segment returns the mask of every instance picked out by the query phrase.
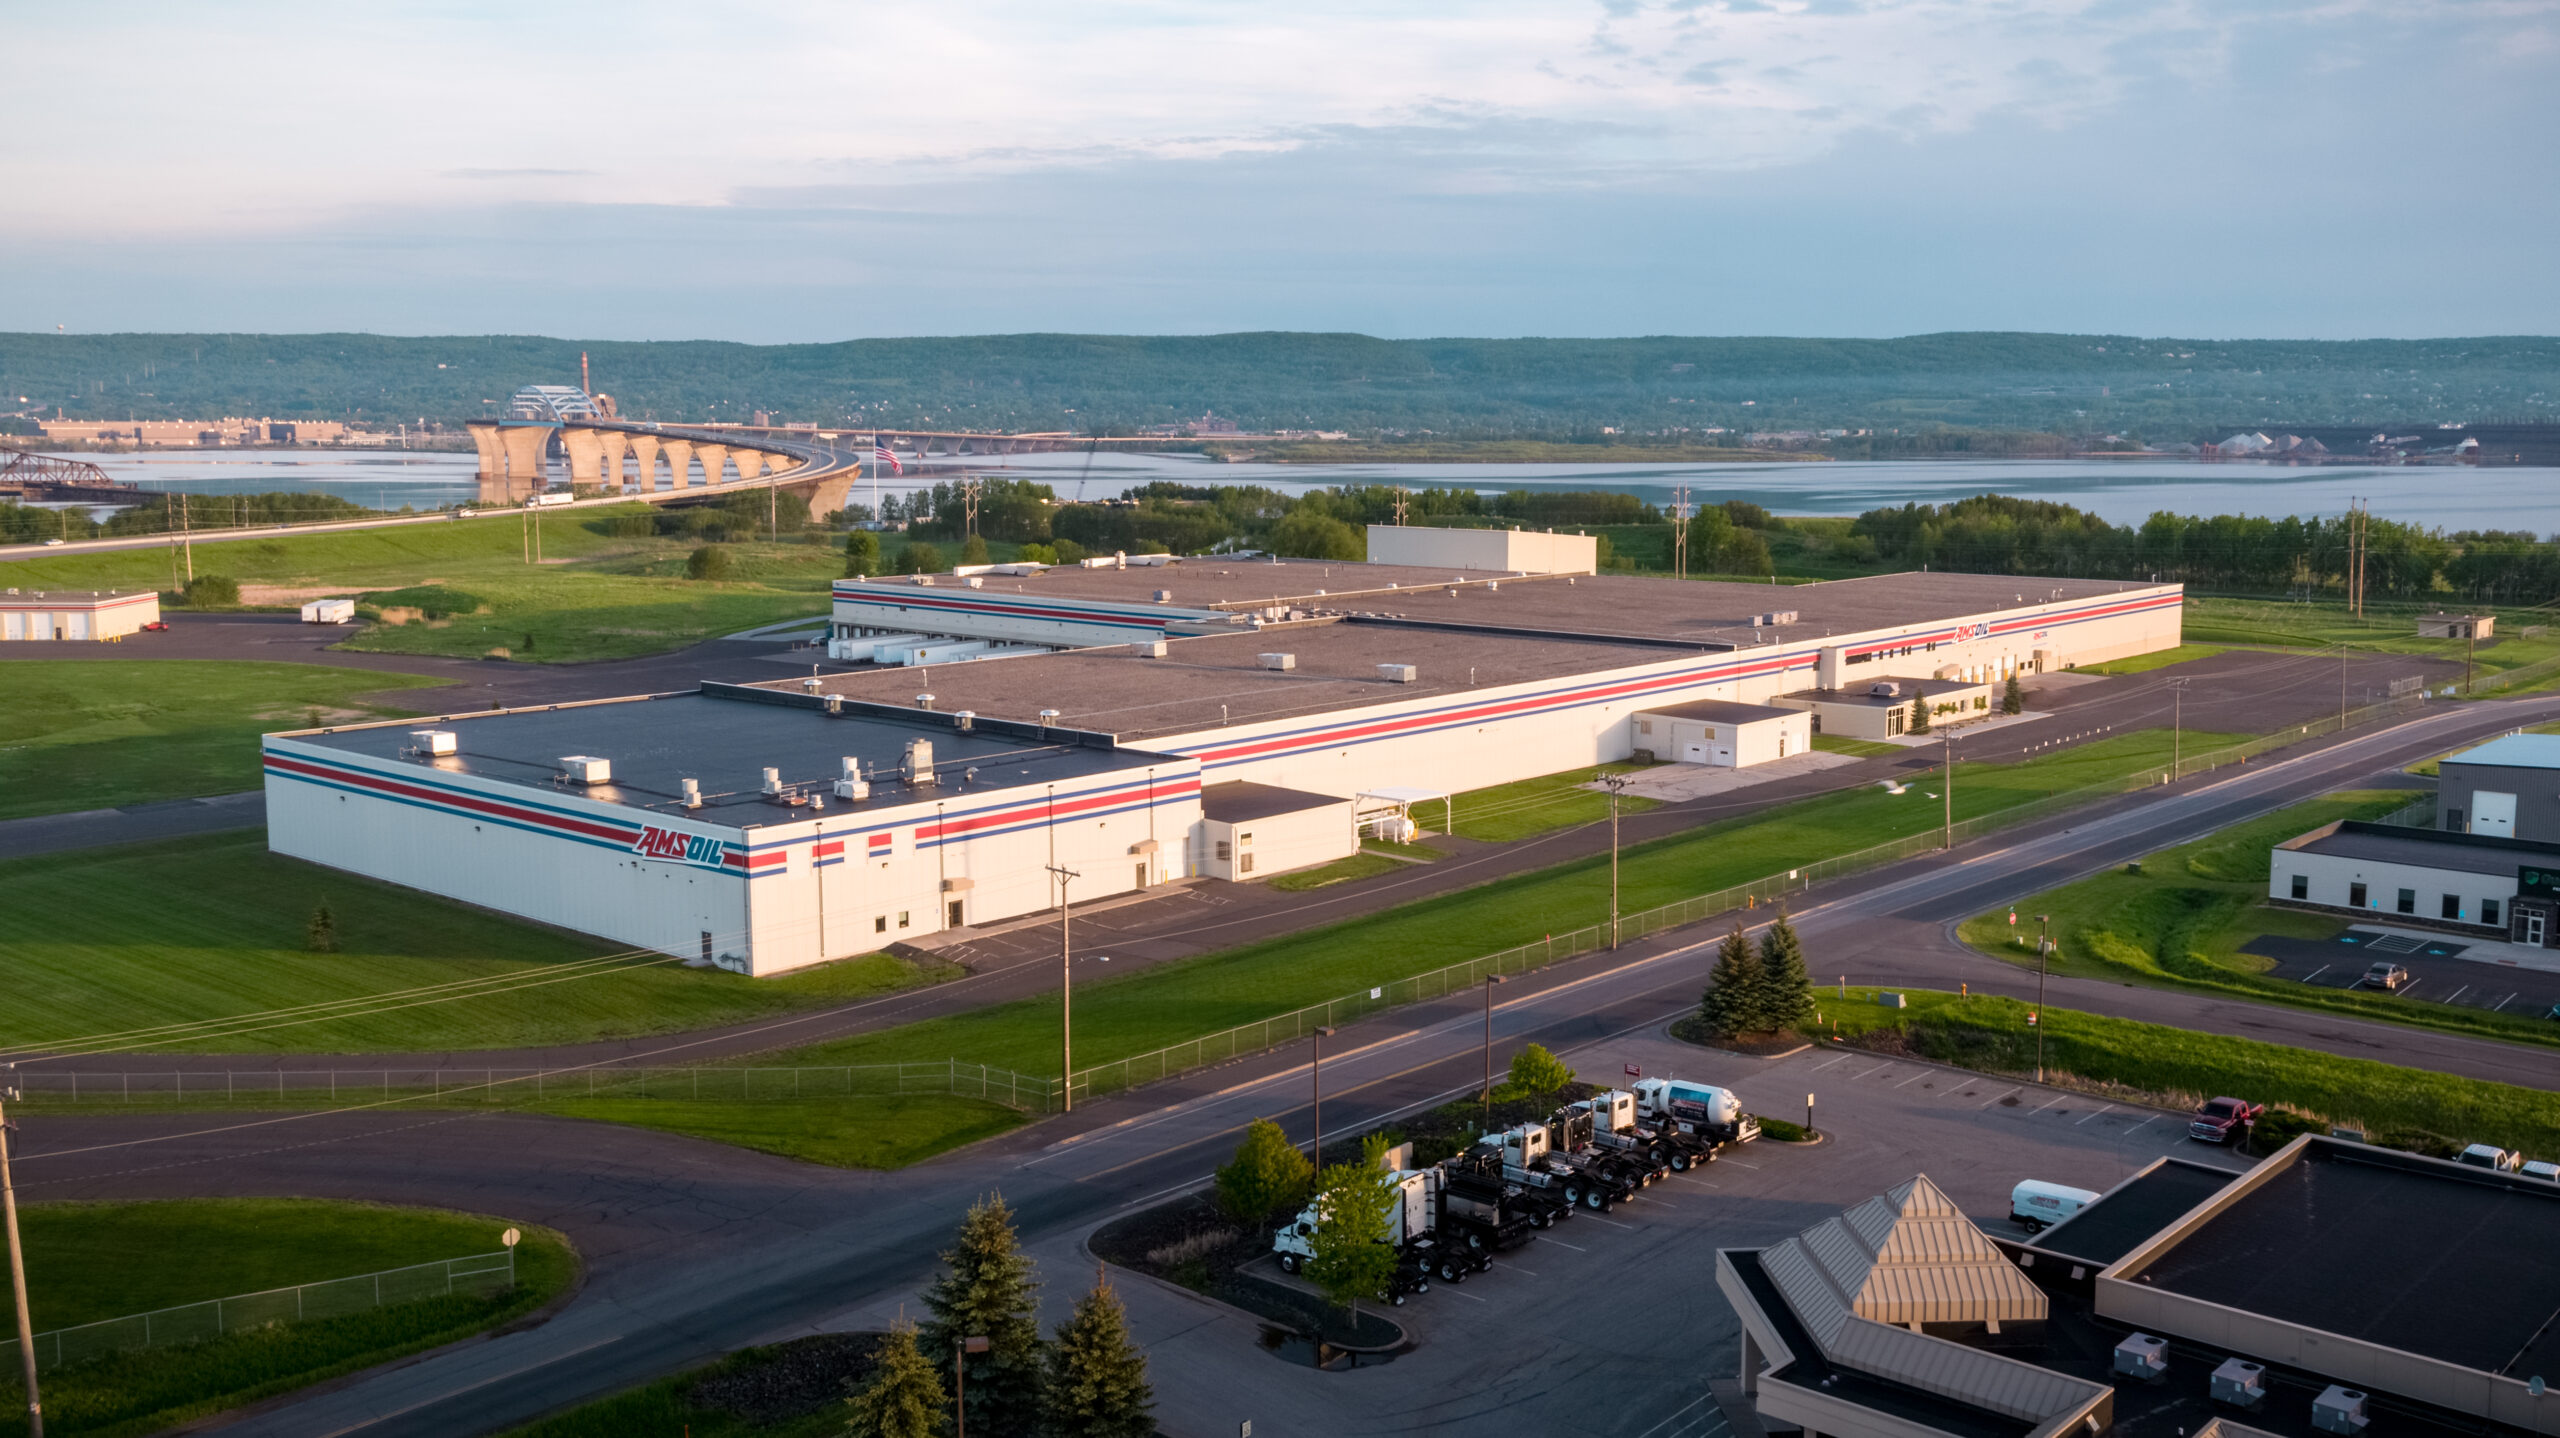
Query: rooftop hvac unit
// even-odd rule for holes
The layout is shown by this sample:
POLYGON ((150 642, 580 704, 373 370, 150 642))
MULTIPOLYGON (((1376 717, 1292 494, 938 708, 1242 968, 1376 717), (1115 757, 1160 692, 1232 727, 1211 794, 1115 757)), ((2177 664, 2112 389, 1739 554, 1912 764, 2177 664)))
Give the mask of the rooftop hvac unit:
POLYGON ((964 582, 966 587, 973 589, 983 589, 983 577, 974 575, 966 578, 964 582))
POLYGON ((578 755, 562 757, 559 761, 570 781, 583 785, 608 785, 612 779, 612 767, 609 758, 578 755))
POLYGON ((1159 589, 1153 592, 1154 601, 1160 604, 1170 603, 1173 597, 1172 591, 1164 589, 1159 589))
POLYGON ((2210 1396, 2214 1401, 2253 1410, 2263 1404, 2267 1392, 2263 1366, 2234 1356, 2226 1360, 2212 1373, 2210 1381, 2210 1396))
POLYGON ((2351 1436, 2362 1432, 2369 1422, 2367 1393, 2333 1384, 2313 1400, 2312 1419, 2315 1428, 2328 1433, 2351 1436))
POLYGON ((1775 611, 1753 616, 1751 623, 1759 627, 1774 627, 1798 622, 1799 615, 1798 611, 1775 611))
POLYGON ((2137 1332, 2122 1340, 2113 1351, 2111 1370, 2115 1375, 2132 1377, 2148 1382, 2157 1382, 2165 1377, 2167 1370, 2167 1343, 2165 1339, 2137 1332))
POLYGON ((430 757, 449 757, 455 755, 458 749, 458 738, 452 731, 434 730, 412 731, 411 737, 419 751, 430 757))
POLYGON ((1158 658, 1166 657, 1168 650, 1166 641, 1159 639, 1136 642, 1131 646, 1134 654, 1139 657, 1158 658))
POLYGON ((853 801, 866 800, 869 796, 869 784, 862 778, 860 760, 848 756, 841 760, 842 770, 841 777, 834 783, 834 791, 837 797, 853 801))
POLYGON ((1900 696, 1902 691, 1899 682, 1881 681, 1870 684, 1868 691, 1870 696, 1891 698, 1900 696))
POLYGON ((1295 669, 1295 655, 1291 653, 1263 653, 1258 656, 1259 665, 1267 670, 1278 671, 1289 671, 1295 669))
POLYGON ((762 772, 762 793, 768 796, 779 796, 782 792, 782 785, 777 767, 763 767, 762 772))
POLYGON ((919 738, 907 742, 901 768, 901 775, 910 785, 931 786, 936 783, 932 741, 919 738))
POLYGON ((1377 671, 1381 678, 1390 683, 1410 684, 1418 682, 1418 667, 1411 664, 1383 663, 1376 666, 1377 671))

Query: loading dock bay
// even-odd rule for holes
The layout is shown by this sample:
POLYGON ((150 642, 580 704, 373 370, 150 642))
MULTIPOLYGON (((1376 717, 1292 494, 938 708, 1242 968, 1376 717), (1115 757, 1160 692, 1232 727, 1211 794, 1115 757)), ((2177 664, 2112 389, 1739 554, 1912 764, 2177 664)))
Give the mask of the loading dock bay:
POLYGON ((2412 979, 2395 996, 2412 1001, 2446 1003, 2535 1018, 2549 1012, 2560 1000, 2560 973, 2459 957, 2471 945, 2451 936, 2421 938, 2355 927, 2334 939, 2317 941, 2266 934, 2240 947, 2241 951, 2277 961, 2266 975, 2326 988, 2357 988, 2370 964, 2389 960, 2409 970, 2412 979))

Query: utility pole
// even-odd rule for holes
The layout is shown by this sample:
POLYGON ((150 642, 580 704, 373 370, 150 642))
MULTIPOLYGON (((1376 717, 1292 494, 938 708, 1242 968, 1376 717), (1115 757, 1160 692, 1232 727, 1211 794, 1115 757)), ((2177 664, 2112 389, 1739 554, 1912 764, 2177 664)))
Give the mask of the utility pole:
POLYGON ((2341 639, 2340 645, 2339 730, 2342 734, 2347 726, 2348 678, 2348 648, 2345 641, 2341 639))
POLYGON ((1689 501, 1690 487, 1684 483, 1674 488, 1675 499, 1673 506, 1674 521, 1673 550, 1675 578, 1685 579, 1687 572, 1689 501))
POLYGON ((1600 781, 1608 788, 1610 795, 1611 849, 1609 925, 1611 950, 1618 949, 1620 942, 1620 856, 1619 823, 1621 793, 1628 781, 1627 776, 1603 774, 1600 781))
MULTIPOLYGON (((16 1329, 26 1399, 29 1438, 44 1438, 35 1353, 32 1344, 32 1326, 14 1192, 9 1165, 10 1138, 15 1129, 0 1108, 0 1220, 5 1220, 8 1260, 13 1293, 16 1329)), ((20 1096, 14 1063, 0 1071, 0 1101, 16 1101, 20 1096)))
POLYGON ((1081 874, 1053 863, 1044 867, 1057 878, 1060 903, 1061 1021, 1061 1113, 1072 1113, 1071 996, 1070 933, 1067 886, 1081 874))
POLYGON ((179 495, 181 503, 182 544, 185 552, 186 579, 191 584, 193 579, 191 537, 191 509, 188 495, 182 491, 179 495))
POLYGON ((1408 515, 1409 488, 1399 485, 1394 489, 1393 511, 1394 523, 1398 528, 1407 525, 1408 515))
POLYGON ((1323 1038, 1335 1034, 1337 1029, 1329 1026, 1320 1026, 1312 1032, 1313 1046, 1311 1062, 1311 1113, 1313 1132, 1310 1154, 1311 1163, 1321 1181, 1321 1042, 1323 1038))
POLYGON ((1942 849, 1952 851, 1952 730, 1942 733, 1942 789, 1944 808, 1942 849))
POLYGON ((2173 693, 2173 757, 2170 776, 2172 784, 2179 778, 2182 750, 2182 705, 2183 691, 2188 681, 2183 678, 2167 681, 2173 693))
POLYGON ((2039 963, 2037 1007, 2034 1017, 2037 1031, 2037 1082, 2042 1083, 2045 1079, 2043 1011, 2045 1007, 2045 982, 2047 966, 2047 933, 2049 925, 2049 914, 2038 914, 2039 934, 2038 951, 2039 963))
POLYGON ((1484 1123, 1489 1127, 1490 1115, 1490 1096, 1493 1085, 1491 1048, 1492 1044, 1493 988, 1505 981, 1504 975, 1489 972, 1486 977, 1484 1007, 1484 1043, 1483 1047, 1484 1079, 1482 1102, 1484 1123))

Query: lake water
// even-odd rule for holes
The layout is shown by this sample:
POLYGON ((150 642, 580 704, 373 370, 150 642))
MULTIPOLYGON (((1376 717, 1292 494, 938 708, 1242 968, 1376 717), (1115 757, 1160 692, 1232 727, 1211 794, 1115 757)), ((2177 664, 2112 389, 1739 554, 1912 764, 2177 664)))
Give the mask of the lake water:
MULTIPOLYGON (((2362 496, 2376 515, 2451 530, 2491 527, 2560 534, 2560 469, 2330 466, 2305 468, 2229 463, 2085 461, 1553 464, 1224 464, 1188 455, 1060 452, 981 461, 909 462, 907 476, 883 480, 882 493, 901 492, 964 472, 1038 479, 1066 498, 1105 498, 1153 481, 1266 485, 1293 493, 1343 483, 1624 491, 1667 505, 1674 485, 1687 483, 1698 500, 1744 499, 1787 514, 1846 514, 1908 502, 1942 503, 1986 491, 2061 502, 2128 524, 2164 509, 2187 514, 2336 515, 2362 496)), ((327 492, 376 509, 439 508, 474 497, 476 460, 471 454, 411 452, 162 452, 78 456, 144 488, 214 495, 282 490, 327 492)), ((866 480, 855 497, 867 502, 873 486, 866 480)))

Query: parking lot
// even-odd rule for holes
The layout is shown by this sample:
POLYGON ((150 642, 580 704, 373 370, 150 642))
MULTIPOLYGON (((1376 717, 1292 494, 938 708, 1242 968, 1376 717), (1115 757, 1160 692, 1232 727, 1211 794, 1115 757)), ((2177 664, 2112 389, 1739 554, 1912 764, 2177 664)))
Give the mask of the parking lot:
POLYGON ((2408 970, 2411 980, 2396 991, 2397 997, 2413 1002, 2447 1003, 2531 1017, 2548 1013, 2560 1002, 2560 970, 2538 969, 2484 957, 2486 952, 2504 945, 2469 944, 2449 936, 2355 926, 2334 939, 2318 941, 2265 935, 2241 947, 2244 951, 2277 961, 2269 976, 2329 988, 2354 988, 2363 983, 2368 967, 2377 962, 2395 962, 2408 970))
MULTIPOLYGON (((1763 1245, 1925 1171, 1992 1232, 2019 1233, 2006 1219, 2010 1186, 2031 1177, 2102 1190, 2165 1152, 2239 1169, 2246 1160, 2185 1139, 2183 1117, 2025 1083, 1985 1079, 1932 1064, 1820 1048, 1768 1062, 1678 1044, 1656 1030, 1564 1055, 1591 1082, 1613 1081, 1626 1067, 1733 1087, 1752 1111, 1801 1122, 1808 1092, 1824 1142, 1802 1146, 1763 1141, 1690 1173, 1672 1175, 1607 1214, 1580 1213, 1460 1286, 1439 1283, 1392 1314, 1414 1339, 1414 1349, 1378 1366, 1319 1374, 1262 1350, 1259 1319, 1134 1274, 1114 1277, 1146 1344, 1165 1431, 1232 1434, 1248 1418, 1259 1434, 1453 1432, 1486 1424, 1623 1438, 1721 1438, 1726 1425, 1705 1384, 1730 1378, 1738 1355, 1736 1322, 1714 1283, 1715 1249, 1763 1245)), ((1075 1238, 1038 1253, 1051 1282, 1081 1288, 1092 1265, 1075 1238)))

